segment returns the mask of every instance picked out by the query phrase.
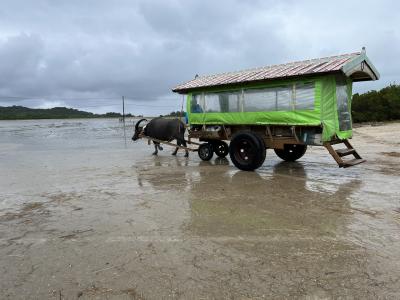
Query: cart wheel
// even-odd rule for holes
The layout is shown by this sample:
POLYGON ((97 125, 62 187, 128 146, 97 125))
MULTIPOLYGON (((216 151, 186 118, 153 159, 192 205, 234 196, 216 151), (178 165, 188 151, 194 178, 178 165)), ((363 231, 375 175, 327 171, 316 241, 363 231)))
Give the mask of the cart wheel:
POLYGON ((258 135, 252 132, 248 131, 243 131, 235 134, 232 138, 229 148, 229 152, 231 160, 236 167, 242 170, 247 171, 252 171, 260 167, 263 163, 265 159, 266 154, 266 150, 264 142, 258 135))
POLYGON ((208 161, 212 158, 213 154, 213 148, 211 144, 212 143, 204 143, 200 145, 198 149, 198 154, 200 158, 204 161, 208 161))
POLYGON ((286 161, 295 161, 300 158, 304 155, 307 149, 307 145, 295 144, 285 144, 283 149, 274 149, 275 152, 277 156, 286 161))
POLYGON ((229 148, 227 143, 223 141, 216 141, 218 142, 214 142, 213 145, 214 151, 217 156, 223 158, 227 156, 229 152, 229 148))

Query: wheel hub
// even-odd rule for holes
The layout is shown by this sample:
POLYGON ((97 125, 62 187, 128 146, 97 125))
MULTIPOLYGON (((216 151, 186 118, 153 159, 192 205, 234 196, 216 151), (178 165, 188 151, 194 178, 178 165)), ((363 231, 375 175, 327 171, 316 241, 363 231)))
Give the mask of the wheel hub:
POLYGON ((238 155, 241 160, 245 161, 249 161, 250 157, 252 157, 253 154, 252 153, 251 145, 249 145, 247 141, 242 141, 240 147, 239 146, 239 151, 238 155))

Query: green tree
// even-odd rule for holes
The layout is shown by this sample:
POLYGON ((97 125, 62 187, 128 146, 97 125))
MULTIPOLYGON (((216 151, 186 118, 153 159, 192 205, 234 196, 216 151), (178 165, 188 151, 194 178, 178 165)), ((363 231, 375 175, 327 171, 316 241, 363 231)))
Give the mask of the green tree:
POLYGON ((353 95, 352 104, 352 114, 354 122, 366 122, 383 121, 400 120, 400 85, 392 84, 378 91, 371 91, 360 95, 358 94, 353 95))

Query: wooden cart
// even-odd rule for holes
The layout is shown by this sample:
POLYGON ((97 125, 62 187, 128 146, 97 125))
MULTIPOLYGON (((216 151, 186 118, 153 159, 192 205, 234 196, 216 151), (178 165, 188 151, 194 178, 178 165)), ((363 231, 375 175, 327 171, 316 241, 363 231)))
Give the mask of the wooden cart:
POLYGON ((215 154, 222 157, 229 154, 235 166, 243 170, 253 170, 261 166, 265 159, 266 149, 272 149, 282 160, 293 161, 303 157, 308 145, 325 147, 340 167, 349 167, 365 162, 348 141, 352 136, 351 101, 353 82, 379 79, 379 74, 366 55, 365 48, 360 52, 240 71, 207 76, 197 76, 193 79, 174 88, 174 92, 187 95, 187 110, 189 126, 189 142, 193 139, 199 139, 202 143, 197 149, 200 159, 209 160, 215 154), (350 155, 353 159, 344 159, 350 155), (345 145, 337 148, 339 144, 345 145))

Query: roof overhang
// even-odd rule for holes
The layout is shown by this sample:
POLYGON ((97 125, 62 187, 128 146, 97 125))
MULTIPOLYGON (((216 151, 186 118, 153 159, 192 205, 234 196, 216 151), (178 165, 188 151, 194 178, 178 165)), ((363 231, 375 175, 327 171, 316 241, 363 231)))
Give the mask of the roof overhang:
POLYGON ((344 65, 341 69, 344 74, 355 82, 360 81, 364 81, 377 80, 380 78, 380 74, 366 55, 365 50, 363 50, 360 55, 356 57, 344 65))

